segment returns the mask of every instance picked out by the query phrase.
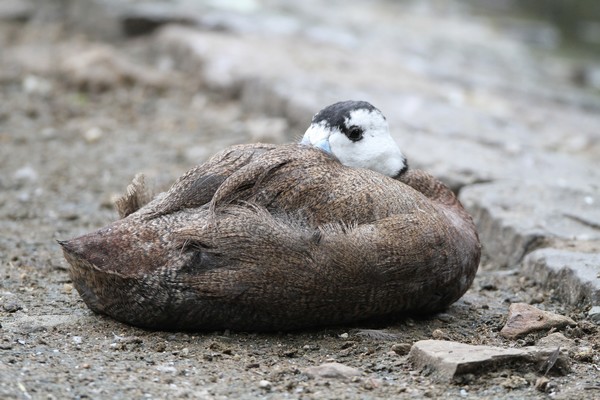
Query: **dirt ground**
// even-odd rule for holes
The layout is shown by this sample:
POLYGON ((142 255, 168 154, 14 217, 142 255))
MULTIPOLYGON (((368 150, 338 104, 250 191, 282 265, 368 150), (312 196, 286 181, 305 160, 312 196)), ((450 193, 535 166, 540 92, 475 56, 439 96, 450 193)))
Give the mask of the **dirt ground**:
MULTIPOLYGON (((404 319, 400 321, 279 334, 254 334, 230 331, 197 333, 151 332, 131 327, 89 312, 70 283, 66 265, 57 242, 98 228, 117 218, 111 202, 139 171, 161 188, 223 146, 255 140, 251 130, 264 116, 245 114, 236 102, 204 91, 194 77, 175 71, 163 82, 129 81, 92 89, 56 65, 63 51, 101 46, 56 28, 3 23, 0 27, 0 193, 0 399, 124 398, 382 398, 405 397, 489 398, 514 399, 543 397, 592 399, 600 396, 598 354, 600 343, 597 327, 587 321, 582 310, 563 307, 554 297, 514 270, 496 270, 493 265, 483 265, 470 291, 444 314, 404 319), (539 332, 511 342, 499 336, 510 302, 524 302, 574 318, 578 325, 561 331, 577 345, 570 353, 571 372, 550 371, 545 392, 533 387, 541 373, 532 365, 471 374, 451 384, 436 384, 425 371, 416 370, 407 359, 407 348, 418 340, 436 338, 468 343, 516 347, 531 345, 549 332, 539 332), (313 379, 303 372, 305 368, 333 360, 363 371, 363 376, 347 379, 313 379), (384 329, 387 334, 374 335, 366 329, 384 329)), ((152 56, 148 39, 140 38, 108 47, 141 65, 160 65, 152 56)))

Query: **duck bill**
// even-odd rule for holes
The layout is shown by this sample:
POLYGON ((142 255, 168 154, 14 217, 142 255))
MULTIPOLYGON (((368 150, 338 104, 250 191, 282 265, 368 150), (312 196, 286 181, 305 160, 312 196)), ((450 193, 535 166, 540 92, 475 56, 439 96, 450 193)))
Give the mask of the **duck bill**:
POLYGON ((329 141, 328 139, 323 139, 318 142, 313 144, 313 146, 318 148, 326 152, 327 153, 331 154, 331 150, 330 146, 329 141))
POLYGON ((329 133, 320 127, 311 126, 306 132, 303 137, 300 143, 304 145, 312 146, 318 148, 327 153, 331 155, 331 149, 329 141, 329 133))

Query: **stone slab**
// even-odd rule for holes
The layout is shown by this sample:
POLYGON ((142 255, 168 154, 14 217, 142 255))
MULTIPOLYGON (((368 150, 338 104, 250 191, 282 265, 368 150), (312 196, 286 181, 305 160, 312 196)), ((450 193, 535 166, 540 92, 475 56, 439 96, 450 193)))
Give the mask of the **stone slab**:
POLYGON ((551 248, 539 249, 529 254, 523 261, 523 269, 525 273, 546 288, 553 288, 557 296, 567 304, 576 305, 583 305, 600 306, 600 244, 596 253, 585 253, 551 248))
MULTIPOLYGON (((414 343, 408 357, 416 368, 430 373, 434 381, 447 382, 467 373, 479 374, 494 371, 501 368, 511 368, 527 366, 533 363, 541 367, 552 355, 556 348, 537 347, 533 346, 522 348, 504 348, 480 345, 471 345, 455 342, 440 340, 425 340, 414 343)), ((568 363, 565 352, 558 352, 559 359, 557 363, 559 367, 566 367, 568 363)))
POLYGON ((460 200, 476 221, 484 252, 491 261, 502 267, 517 265, 527 253, 542 247, 549 247, 556 244, 580 241, 600 241, 600 188, 590 182, 586 188, 571 187, 567 184, 563 186, 528 182, 516 179, 512 181, 501 181, 465 187, 460 194, 460 200))

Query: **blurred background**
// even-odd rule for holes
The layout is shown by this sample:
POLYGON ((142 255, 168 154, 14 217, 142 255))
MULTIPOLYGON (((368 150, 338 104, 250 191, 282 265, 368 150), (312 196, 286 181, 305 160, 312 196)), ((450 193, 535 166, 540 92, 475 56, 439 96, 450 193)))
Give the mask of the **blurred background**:
MULTIPOLYGON (((55 146, 62 155, 64 141, 97 160, 109 158, 104 183, 124 167, 128 176, 142 169, 163 182, 169 181, 183 166, 197 163, 229 144, 252 141, 289 142, 301 136, 312 115, 328 103, 349 98, 371 101, 387 115, 393 132, 415 165, 429 169, 457 189, 470 183, 523 174, 557 176, 580 160, 592 160, 599 152, 598 121, 600 82, 600 4, 592 0, 561 1, 493 0, 362 1, 302 2, 262 0, 195 1, 187 0, 140 1, 94 0, 1 0, 0 134, 3 141, 28 146, 55 146), (167 165, 156 170, 149 160, 165 160, 167 165)), ((21 170, 20 161, 12 165, 12 150, 2 158, 3 169, 21 170)), ((73 174, 93 174, 97 166, 86 163, 73 174)))

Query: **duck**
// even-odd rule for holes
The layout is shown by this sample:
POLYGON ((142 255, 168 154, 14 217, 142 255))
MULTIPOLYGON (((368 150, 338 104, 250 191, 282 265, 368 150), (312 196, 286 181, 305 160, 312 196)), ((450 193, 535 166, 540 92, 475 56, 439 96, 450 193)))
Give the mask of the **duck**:
POLYGON ((408 161, 391 135, 385 115, 368 102, 349 100, 330 105, 315 114, 300 143, 282 144, 245 144, 228 147, 179 177, 167 191, 155 196, 148 191, 143 175, 137 175, 116 204, 120 219, 90 233, 59 243, 69 267, 70 280, 83 300, 92 311, 143 329, 174 331, 203 331, 228 330, 255 332, 284 331, 350 324, 376 319, 399 319, 407 315, 426 315, 443 311, 462 296, 472 284, 480 262, 481 247, 474 222, 449 187, 423 170, 408 168, 408 161))

